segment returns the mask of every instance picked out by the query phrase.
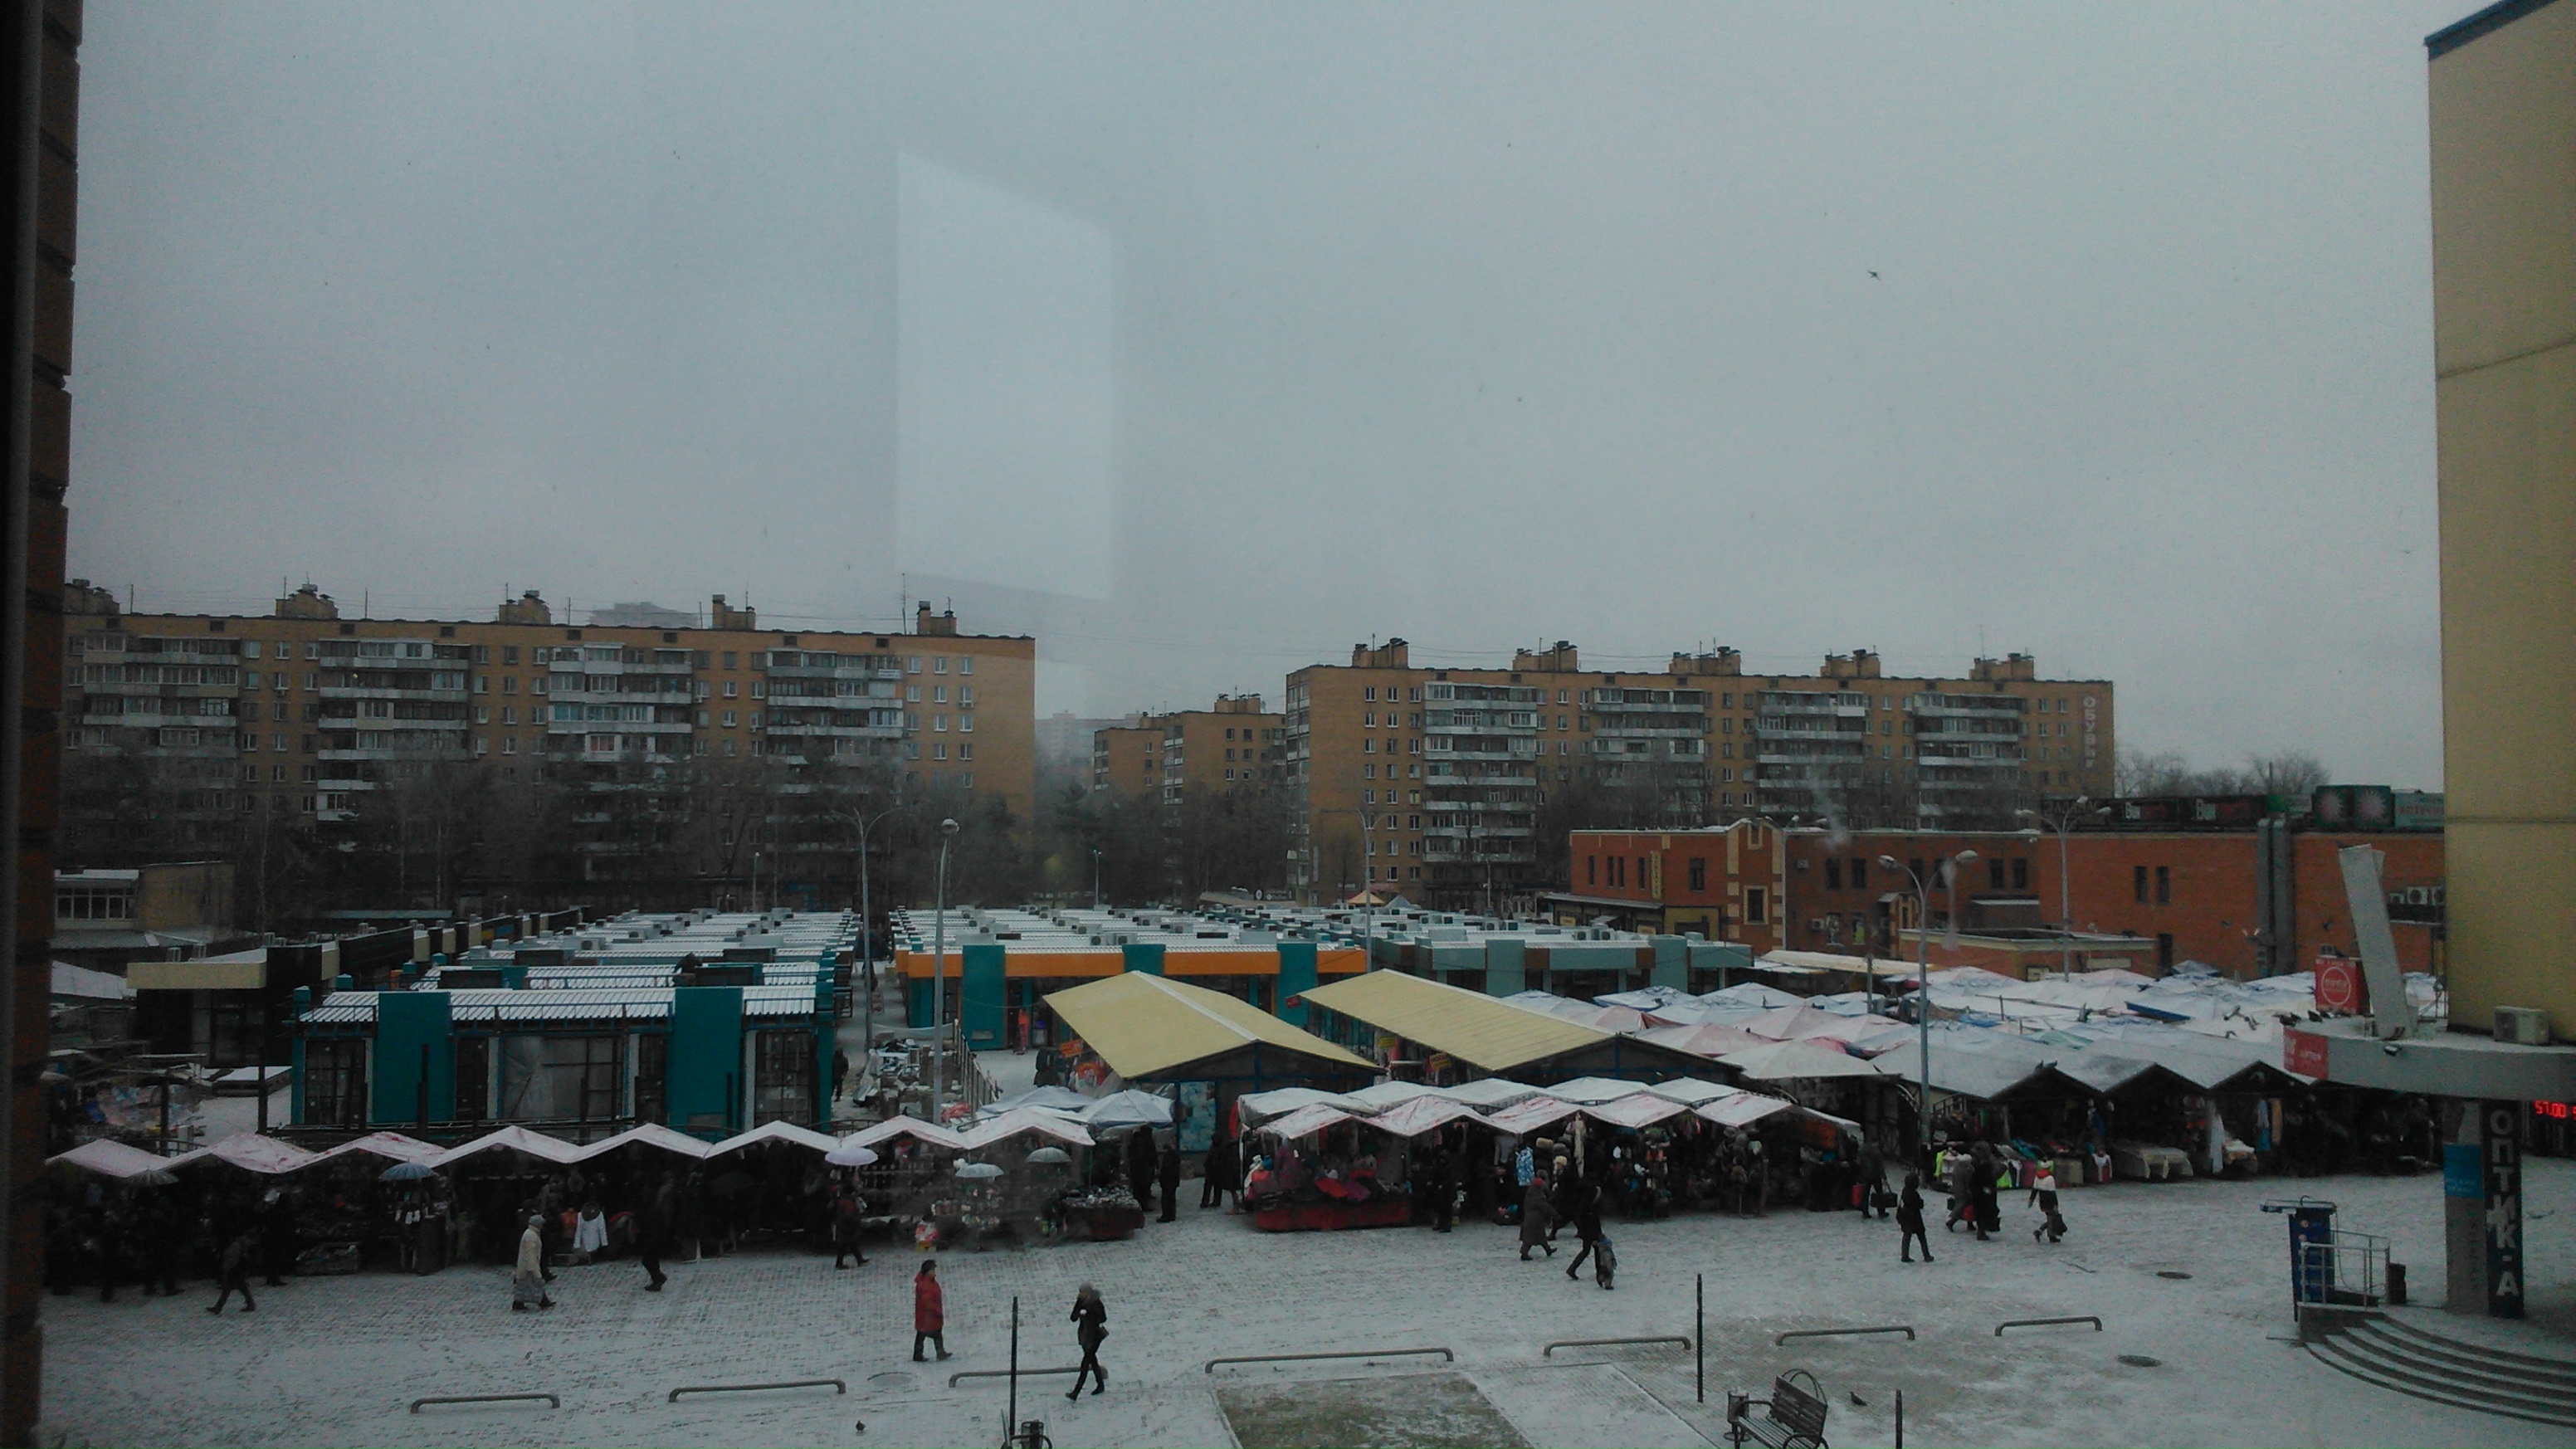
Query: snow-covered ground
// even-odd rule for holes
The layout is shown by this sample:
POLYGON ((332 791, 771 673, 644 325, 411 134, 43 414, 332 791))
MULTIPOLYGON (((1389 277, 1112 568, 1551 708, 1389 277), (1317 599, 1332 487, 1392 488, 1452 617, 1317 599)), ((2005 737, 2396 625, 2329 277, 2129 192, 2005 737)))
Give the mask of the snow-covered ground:
MULTIPOLYGON (((2289 1343, 2284 1222, 2257 1209, 2266 1196, 2303 1191, 2339 1201, 2346 1227, 2389 1235, 2421 1298, 2441 1292, 2439 1178, 2123 1185, 2068 1193, 2072 1237, 2054 1249, 2032 1243, 2026 1223, 1990 1244, 1936 1232, 1937 1265, 1899 1266, 1893 1224, 1791 1211, 1753 1222, 1701 1216, 1613 1228, 1623 1263, 1615 1293, 1565 1279, 1562 1262, 1517 1262, 1513 1233, 1487 1225, 1267 1237, 1185 1195, 1181 1220, 1124 1243, 945 1257, 951 1363, 909 1362, 911 1251, 887 1247, 861 1270, 787 1250, 678 1267, 668 1291, 648 1295, 633 1264, 562 1270, 554 1311, 513 1315, 502 1269, 306 1280, 261 1293, 257 1315, 208 1317, 209 1290, 178 1300, 47 1299, 46 1416, 50 1437, 75 1444, 218 1443, 571 1444, 964 1444, 999 1442, 1005 1389, 998 1380, 947 1387, 947 1372, 1004 1366, 1011 1295, 1024 1305, 1023 1365, 1061 1367, 1075 1358, 1066 1314, 1079 1283, 1096 1282, 1109 1304, 1111 1391, 1066 1405, 1062 1378, 1024 1383, 1020 1407, 1062 1445, 1232 1443, 1213 1388, 1442 1372, 1438 1359, 1201 1369, 1211 1356, 1442 1344, 1484 1397, 1535 1444, 1687 1444, 1722 1438, 1723 1392, 1806 1366, 1824 1382, 1837 1445, 1890 1444, 1894 1390, 1905 1391, 1907 1442, 1925 1444, 2560 1445, 2567 1430, 2443 1408, 2345 1378, 2289 1343), (1548 1340, 1691 1331, 1693 1273, 1707 1275, 1708 1404, 1693 1401, 1690 1356, 1672 1348, 1541 1354, 1548 1340), (848 1380, 848 1398, 812 1390, 665 1401, 673 1386, 827 1376, 848 1380), (564 1406, 404 1411, 413 1396, 549 1389, 564 1406), (1910 1322, 1919 1337, 1771 1343, 1790 1328, 1910 1322), (2089 1313, 2107 1327, 1994 1336, 2002 1319, 2089 1313)), ((2516 1327, 2412 1308, 2431 1329, 2576 1358, 2576 1163, 2532 1161, 2528 1174, 2533 1323, 2516 1327)))

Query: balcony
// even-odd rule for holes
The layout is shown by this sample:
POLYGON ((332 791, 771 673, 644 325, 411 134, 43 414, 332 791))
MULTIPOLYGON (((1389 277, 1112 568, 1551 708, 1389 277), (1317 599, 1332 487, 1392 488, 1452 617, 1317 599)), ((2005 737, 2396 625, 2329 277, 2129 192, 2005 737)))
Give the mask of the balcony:
POLYGON ((2018 717, 2025 709, 2024 701, 2017 697, 2005 695, 1991 696, 1918 694, 1908 699, 1908 711, 1919 717, 1942 718, 1993 718, 2000 715, 2018 717))

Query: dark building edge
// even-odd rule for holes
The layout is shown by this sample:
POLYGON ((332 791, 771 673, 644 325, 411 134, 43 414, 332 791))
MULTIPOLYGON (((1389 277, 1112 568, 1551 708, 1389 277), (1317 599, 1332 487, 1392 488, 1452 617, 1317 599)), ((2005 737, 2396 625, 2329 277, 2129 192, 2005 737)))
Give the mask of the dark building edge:
POLYGON ((2464 45, 2553 4, 2555 0, 2497 0, 2497 2, 2428 36, 2425 41, 2429 59, 2438 59, 2464 45))

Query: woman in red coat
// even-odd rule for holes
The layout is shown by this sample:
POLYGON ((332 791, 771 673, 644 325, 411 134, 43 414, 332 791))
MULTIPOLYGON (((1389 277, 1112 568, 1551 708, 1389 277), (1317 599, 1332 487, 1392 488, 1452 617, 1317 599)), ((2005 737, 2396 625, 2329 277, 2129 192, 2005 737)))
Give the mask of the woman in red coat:
POLYGON ((923 1361, 922 1347, 926 1339, 936 1350, 938 1359, 945 1360, 951 1356, 944 1346, 944 1301, 941 1287, 936 1277, 936 1260, 926 1260, 916 1274, 914 1320, 916 1330, 912 1356, 915 1361, 923 1361))

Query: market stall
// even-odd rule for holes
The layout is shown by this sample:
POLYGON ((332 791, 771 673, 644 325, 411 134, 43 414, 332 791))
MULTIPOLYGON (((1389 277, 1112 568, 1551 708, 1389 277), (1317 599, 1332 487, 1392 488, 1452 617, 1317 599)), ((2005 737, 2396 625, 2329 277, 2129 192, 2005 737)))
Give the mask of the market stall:
POLYGON ((1263 1123, 1253 1134, 1260 1150, 1247 1177, 1244 1199, 1255 1227, 1262 1231, 1313 1231, 1402 1225, 1412 1218, 1412 1203, 1403 1181, 1381 1178, 1379 1153, 1384 1136, 1364 1118, 1320 1103, 1263 1123))

